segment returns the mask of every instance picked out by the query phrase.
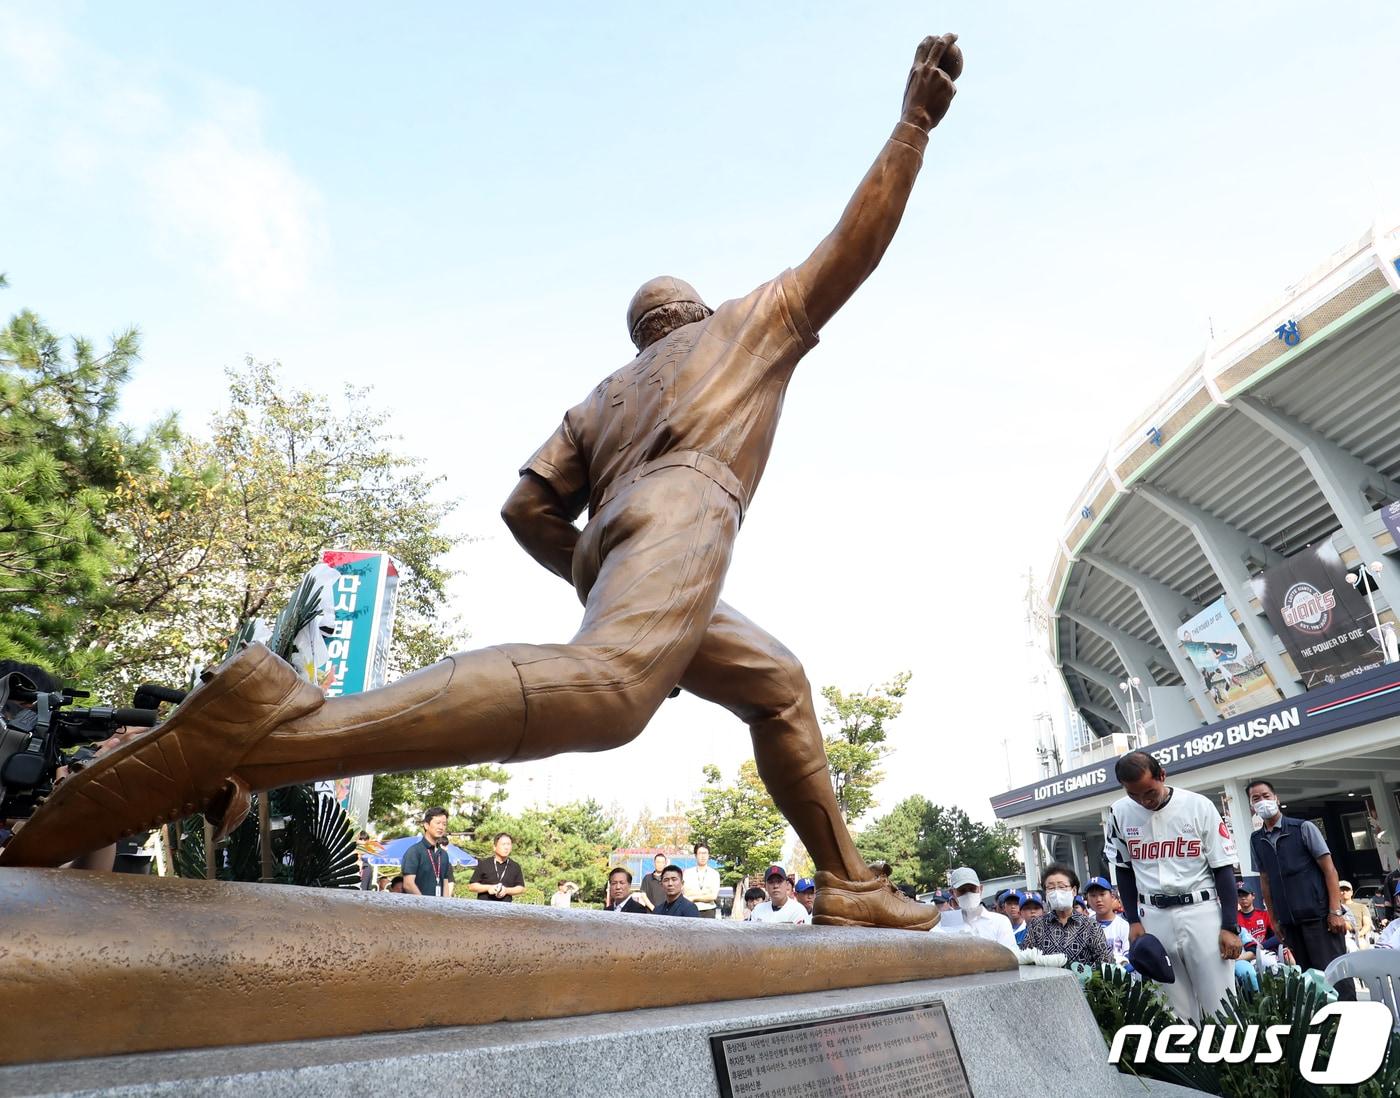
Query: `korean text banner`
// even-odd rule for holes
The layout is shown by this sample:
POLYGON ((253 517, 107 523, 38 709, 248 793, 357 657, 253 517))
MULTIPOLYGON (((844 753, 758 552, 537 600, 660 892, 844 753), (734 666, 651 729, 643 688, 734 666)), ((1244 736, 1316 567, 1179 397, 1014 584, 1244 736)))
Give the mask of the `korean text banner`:
POLYGON ((1253 581, 1255 593, 1308 688, 1333 682, 1382 664, 1381 650, 1369 627, 1370 616, 1363 597, 1347 582, 1346 571, 1334 546, 1328 541, 1301 551, 1260 573, 1253 581))
POLYGON ((1225 599, 1221 597, 1181 626, 1178 631, 1178 637, 1191 663, 1202 676, 1203 685, 1222 717, 1230 717, 1277 701, 1279 696, 1270 674, 1243 636, 1225 599))

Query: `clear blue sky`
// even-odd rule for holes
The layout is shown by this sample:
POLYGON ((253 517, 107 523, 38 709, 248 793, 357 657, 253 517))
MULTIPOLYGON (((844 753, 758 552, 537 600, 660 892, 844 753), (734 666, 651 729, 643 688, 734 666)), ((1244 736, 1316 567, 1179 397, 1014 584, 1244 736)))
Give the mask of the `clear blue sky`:
MULTIPOLYGON (((987 816, 986 797, 1007 784, 1000 739, 1011 737, 1017 781, 1032 773, 1018 577, 1046 565, 1072 499, 1110 440, 1201 351, 1208 328, 1246 324, 1288 284, 1396 208, 1395 76, 1400 14, 1393 3, 1154 6, 1018 4, 715 6, 688 17, 654 5, 563 6, 507 15, 475 5, 11 4, 0 7, 0 266, 12 279, 0 307, 34 307, 58 329, 98 336, 135 322, 146 348, 126 405, 136 421, 173 407, 198 428, 221 395, 221 369, 248 356, 281 360, 294 383, 338 392, 342 380, 372 384, 405 440, 463 499, 461 529, 481 538, 460 552, 456 605, 478 643, 566 637, 578 614, 569 592, 518 553, 495 516, 518 465, 592 383, 630 357, 621 316, 635 285, 662 271, 687 277, 714 302, 739 294, 805 256, 831 225, 894 121, 911 51, 922 34, 958 30, 968 59, 957 102, 933 139, 906 221, 881 270, 831 326, 796 376, 773 463, 742 536, 726 596, 803 655, 814 683, 859 688, 909 667, 915 676, 881 804, 916 791, 987 816)), ((519 787, 655 807, 694 788, 706 760, 733 769, 748 741, 730 717, 685 698, 668 704, 649 734, 618 754, 524 767, 519 787)))

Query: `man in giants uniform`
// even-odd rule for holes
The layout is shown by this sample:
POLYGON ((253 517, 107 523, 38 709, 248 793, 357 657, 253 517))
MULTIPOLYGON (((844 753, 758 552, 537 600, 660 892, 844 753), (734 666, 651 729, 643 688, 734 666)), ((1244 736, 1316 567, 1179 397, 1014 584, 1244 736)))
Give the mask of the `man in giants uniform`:
POLYGON ((1114 772, 1127 795, 1113 804, 1105 839, 1118 867, 1118 883, 1131 943, 1149 932, 1160 941, 1172 961, 1176 982, 1162 986, 1173 1010, 1185 1021, 1208 1017, 1218 1009, 1233 980, 1234 961, 1243 952, 1238 931, 1234 852, 1219 812, 1208 799, 1188 790, 1166 786, 1163 767, 1150 754, 1134 751, 1119 759, 1114 772))
POLYGON ((671 277, 655 278, 638 289, 627 312, 627 328, 639 353, 585 396, 523 467, 502 516, 525 551, 572 586, 585 607, 581 626, 570 643, 547 645, 509 644, 459 654, 378 690, 328 700, 261 645, 250 646, 213 671, 165 723, 121 746, 62 784, 0 855, 8 865, 53 865, 126 834, 203 810, 224 834, 248 813, 251 791, 342 775, 545 758, 567 751, 600 751, 630 742, 677 685, 728 709, 750 726, 758 773, 817 864, 814 922, 927 930, 937 922, 937 908, 907 900, 859 857, 834 797, 810 687, 798 661, 776 638, 718 599, 736 535, 768 460, 789 380, 821 329, 874 270, 894 236, 922 162, 929 135, 951 105, 963 61, 952 34, 921 41, 906 81, 900 118, 832 231, 802 263, 712 311, 689 284, 671 277), (590 518, 582 531, 574 523, 586 507, 590 518))

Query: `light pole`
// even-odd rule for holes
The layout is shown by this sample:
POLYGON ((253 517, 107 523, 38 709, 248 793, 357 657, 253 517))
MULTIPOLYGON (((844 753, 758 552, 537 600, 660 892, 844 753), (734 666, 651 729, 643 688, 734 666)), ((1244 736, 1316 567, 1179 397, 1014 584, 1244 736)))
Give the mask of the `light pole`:
POLYGON ((1374 584, 1362 578, 1365 572, 1369 578, 1379 577, 1384 566, 1382 561, 1359 564, 1356 571, 1347 573, 1347 580, 1354 587, 1363 588, 1372 614, 1376 630, 1376 639, 1382 653, 1383 662, 1390 663, 1390 658, 1374 601, 1373 594, 1374 584))
POLYGON ((1139 719, 1135 695, 1135 688, 1140 688, 1142 679, 1138 676, 1133 676, 1128 679, 1119 683, 1119 688, 1126 694, 1129 710, 1129 718, 1131 726, 1130 745, 1131 749, 1135 750, 1141 747, 1141 739, 1145 731, 1139 719))

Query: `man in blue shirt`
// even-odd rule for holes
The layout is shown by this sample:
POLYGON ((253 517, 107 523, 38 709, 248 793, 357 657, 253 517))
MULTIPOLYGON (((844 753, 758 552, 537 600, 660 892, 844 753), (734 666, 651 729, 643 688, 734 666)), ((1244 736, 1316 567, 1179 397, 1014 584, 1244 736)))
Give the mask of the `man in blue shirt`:
POLYGON ((441 807, 432 807, 425 812, 422 823, 423 837, 405 852, 402 863, 404 893, 425 896, 452 896, 453 872, 445 843, 448 813, 441 807))
POLYGON ((655 908, 654 914, 700 918, 699 908, 692 902, 683 896, 684 883, 683 872, 678 866, 668 865, 662 872, 661 881, 666 901, 655 908))

